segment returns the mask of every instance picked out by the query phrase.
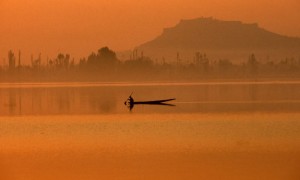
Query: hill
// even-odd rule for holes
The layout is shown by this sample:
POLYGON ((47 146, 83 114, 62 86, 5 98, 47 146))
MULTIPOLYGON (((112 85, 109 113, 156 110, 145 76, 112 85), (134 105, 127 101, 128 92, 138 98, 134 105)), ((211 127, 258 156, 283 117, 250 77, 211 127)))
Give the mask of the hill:
POLYGON ((148 56, 158 59, 163 57, 170 60, 175 59, 178 53, 184 59, 191 60, 195 52, 202 52, 207 54, 214 58, 229 58, 233 60, 239 59, 247 57, 251 53, 255 53, 261 56, 275 57, 279 58, 295 56, 300 57, 300 38, 284 36, 271 32, 259 27, 257 24, 246 24, 239 21, 223 21, 211 18, 197 18, 199 19, 186 20, 182 20, 174 27, 164 29, 163 33, 156 38, 137 47, 138 51, 142 52, 148 56))

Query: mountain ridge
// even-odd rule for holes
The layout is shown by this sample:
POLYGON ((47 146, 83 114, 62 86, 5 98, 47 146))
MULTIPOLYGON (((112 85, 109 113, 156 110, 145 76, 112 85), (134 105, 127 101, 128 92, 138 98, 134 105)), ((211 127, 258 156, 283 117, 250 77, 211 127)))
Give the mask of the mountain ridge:
POLYGON ((269 51, 265 54, 272 54, 271 51, 282 51, 293 54, 300 50, 300 37, 290 37, 271 32, 259 27, 257 23, 247 24, 240 21, 224 21, 215 19, 210 17, 211 18, 200 18, 185 20, 181 20, 178 24, 173 27, 167 28, 164 29, 161 35, 149 41, 142 44, 135 48, 150 55, 150 56, 155 54, 163 56, 167 56, 167 51, 174 53, 174 51, 184 52, 203 51, 215 52, 220 51, 233 51, 256 52, 269 51))

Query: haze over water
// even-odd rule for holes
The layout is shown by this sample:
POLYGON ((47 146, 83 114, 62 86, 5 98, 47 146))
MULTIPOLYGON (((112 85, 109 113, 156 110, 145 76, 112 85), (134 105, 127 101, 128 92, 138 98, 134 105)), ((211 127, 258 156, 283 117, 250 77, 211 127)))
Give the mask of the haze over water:
POLYGON ((300 82, 268 81, 266 82, 221 82, 185 83, 36 83, 2 84, 0 88, 1 107, 0 128, 1 135, 0 160, 0 179, 184 179, 295 179, 299 179, 300 145, 299 121, 300 115, 300 82), (171 102, 176 106, 142 105, 137 105, 130 111, 123 103, 132 92, 135 100, 150 100, 176 97, 176 101, 171 102))
POLYGON ((299 0, 217 0, 109 0, 0 0, 0 180, 69 180, 123 179, 134 180, 147 179, 259 180, 300 180, 300 25, 299 0))

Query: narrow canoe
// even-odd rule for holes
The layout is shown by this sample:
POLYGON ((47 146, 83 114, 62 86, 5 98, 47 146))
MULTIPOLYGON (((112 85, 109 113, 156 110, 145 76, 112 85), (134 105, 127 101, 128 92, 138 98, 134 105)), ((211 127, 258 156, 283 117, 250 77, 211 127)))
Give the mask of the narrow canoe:
POLYGON ((159 100, 147 101, 134 101, 133 104, 159 104, 174 100, 176 99, 174 98, 170 99, 159 100))

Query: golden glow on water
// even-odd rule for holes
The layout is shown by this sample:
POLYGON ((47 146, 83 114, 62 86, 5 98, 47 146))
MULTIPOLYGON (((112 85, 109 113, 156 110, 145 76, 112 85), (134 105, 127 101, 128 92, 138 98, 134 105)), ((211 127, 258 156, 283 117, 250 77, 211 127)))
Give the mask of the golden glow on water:
POLYGON ((269 179, 295 179, 299 177, 300 143, 300 132, 299 113, 289 114, 249 114, 244 114, 135 114, 119 115, 47 116, 5 117, 0 118, 1 143, 0 160, 0 179, 104 179, 142 179, 180 179, 184 178, 195 179, 201 178, 212 179, 253 179, 261 178, 269 179))
POLYGON ((1 142, 5 142, 0 149, 3 151, 41 151, 39 150, 56 151, 61 149, 74 150, 97 150, 130 151, 168 152, 201 151, 285 151, 300 150, 300 132, 299 134, 300 124, 298 121, 300 114, 220 114, 216 115, 212 114, 169 114, 135 115, 132 114, 128 115, 77 116, 35 116, 7 118, 1 118, 1 142))
POLYGON ((69 179, 179 179, 242 180, 246 179, 298 180, 300 176, 299 170, 300 166, 300 98, 299 94, 300 86, 298 82, 254 83, 246 84, 236 82, 232 83, 187 83, 151 84, 101 83, 72 84, 66 83, 17 84, 9 85, 3 83, 0 87, 0 143, 0 180, 23 179, 27 180, 54 179, 62 180, 69 179), (173 106, 156 106, 136 105, 130 112, 123 102, 134 89, 134 99, 141 100, 177 97, 173 106))

